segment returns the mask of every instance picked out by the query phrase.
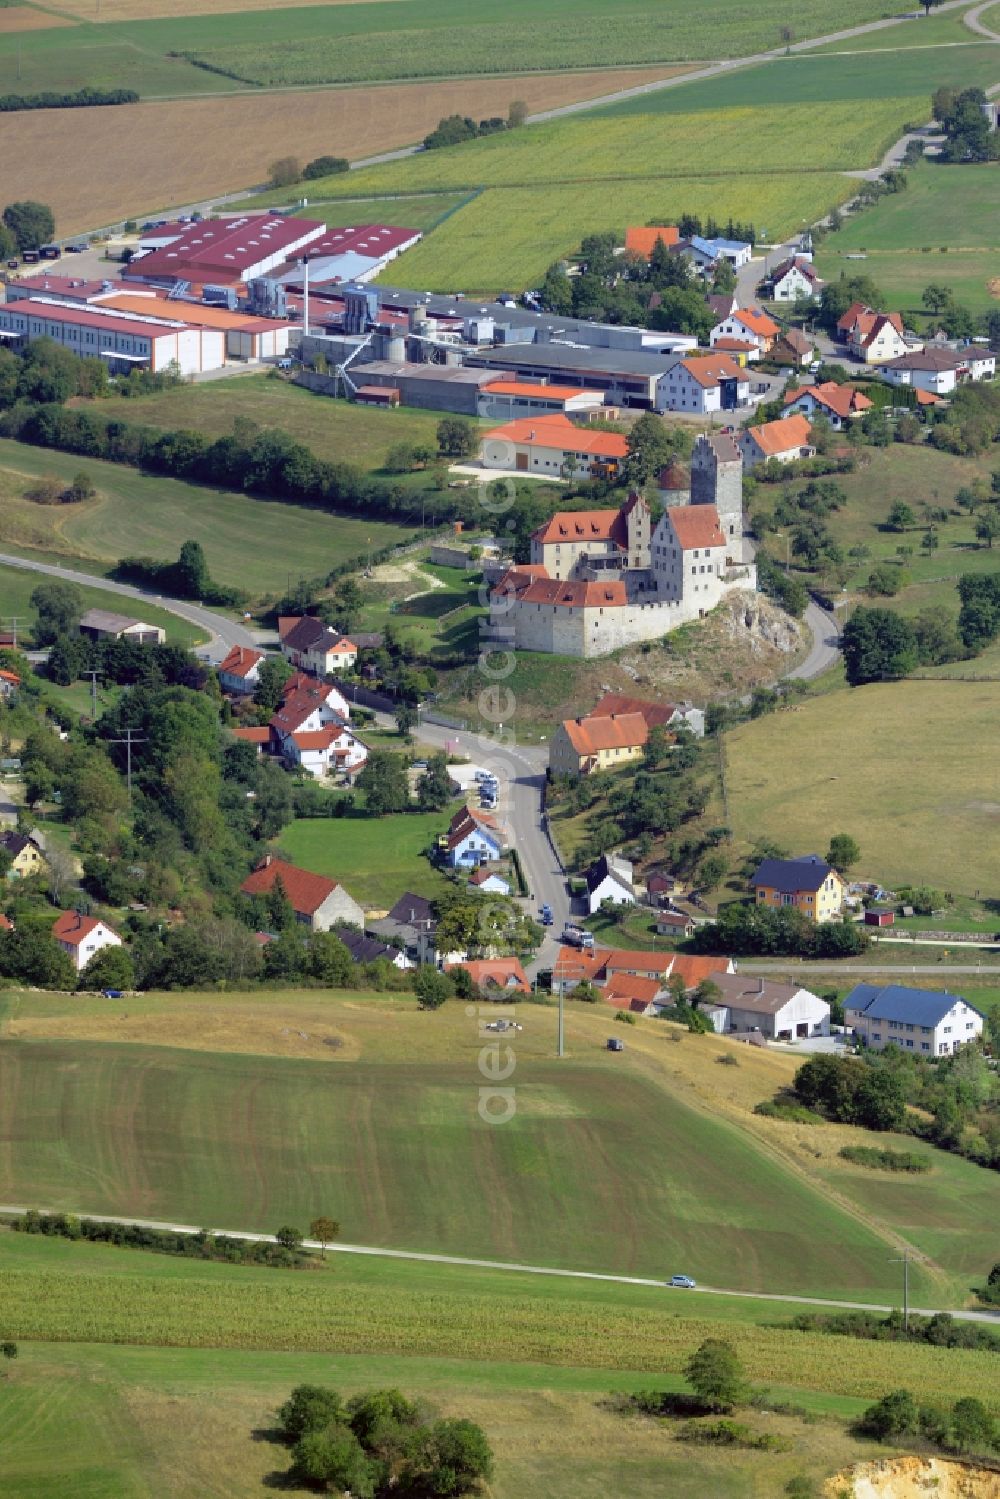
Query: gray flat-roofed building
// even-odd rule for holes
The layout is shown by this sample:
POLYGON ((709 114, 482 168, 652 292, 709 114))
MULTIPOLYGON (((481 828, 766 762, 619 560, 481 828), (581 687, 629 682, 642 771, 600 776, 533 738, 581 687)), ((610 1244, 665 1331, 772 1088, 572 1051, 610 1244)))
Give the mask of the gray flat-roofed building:
POLYGON ((105 610, 94 608, 85 612, 81 618, 79 628, 81 635, 94 640, 101 640, 127 638, 143 644, 162 644, 166 637, 163 629, 133 618, 105 610))
POLYGON ((559 385, 601 390, 611 397, 612 402, 663 410, 666 404, 665 377, 679 359, 678 355, 589 347, 550 342, 530 345, 519 344, 467 355, 467 364, 471 367, 489 364, 494 372, 515 373, 523 379, 545 379, 559 385))
POLYGON ((402 405, 472 416, 477 416, 480 389, 499 377, 500 372, 495 368, 477 368, 433 364, 395 363, 388 361, 375 361, 367 364, 356 363, 351 365, 349 373, 355 385, 398 388, 402 405))

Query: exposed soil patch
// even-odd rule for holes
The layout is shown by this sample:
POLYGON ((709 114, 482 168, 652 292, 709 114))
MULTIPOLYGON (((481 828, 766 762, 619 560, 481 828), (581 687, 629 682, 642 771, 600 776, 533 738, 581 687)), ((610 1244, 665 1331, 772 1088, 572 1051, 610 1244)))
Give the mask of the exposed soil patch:
POLYGON ((916 1456, 880 1460, 859 1464, 829 1480, 824 1489, 825 1499, 841 1499, 845 1495, 855 1499, 930 1499, 931 1494, 936 1499, 1000 1499, 1000 1473, 966 1464, 916 1456))

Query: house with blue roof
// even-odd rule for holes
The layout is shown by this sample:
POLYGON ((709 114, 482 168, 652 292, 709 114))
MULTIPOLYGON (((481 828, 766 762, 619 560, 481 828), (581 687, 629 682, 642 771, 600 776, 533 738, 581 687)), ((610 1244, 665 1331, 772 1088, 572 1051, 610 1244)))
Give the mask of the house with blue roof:
POLYGON ((982 1035, 984 1015, 962 997, 943 991, 917 989, 895 984, 879 985, 859 983, 844 1000, 846 1023, 858 1040, 877 1051, 891 1044, 930 1057, 949 1055, 982 1035))
POLYGON ((844 881, 835 869, 816 854, 789 859, 768 858, 763 860, 750 880, 750 887, 758 904, 773 908, 794 907, 816 922, 837 919, 841 914, 846 886, 844 881))

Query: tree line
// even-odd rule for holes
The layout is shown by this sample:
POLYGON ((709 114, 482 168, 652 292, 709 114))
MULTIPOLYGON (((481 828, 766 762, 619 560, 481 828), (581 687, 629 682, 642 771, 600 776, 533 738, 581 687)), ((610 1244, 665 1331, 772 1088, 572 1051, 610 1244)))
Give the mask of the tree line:
POLYGON ((130 104, 139 102, 140 96, 136 91, 128 89, 99 89, 88 86, 75 91, 47 91, 31 94, 0 94, 0 113, 47 109, 74 108, 130 104))

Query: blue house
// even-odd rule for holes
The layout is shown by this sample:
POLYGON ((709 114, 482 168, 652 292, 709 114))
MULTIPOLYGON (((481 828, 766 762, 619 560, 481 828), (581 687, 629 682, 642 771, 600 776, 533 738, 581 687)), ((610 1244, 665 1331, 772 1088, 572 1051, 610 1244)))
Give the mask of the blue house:
POLYGON ((917 989, 895 984, 877 985, 862 983, 855 986, 844 1002, 846 1022, 857 1038, 876 1051, 892 1045, 931 1057, 951 1054, 983 1034, 984 1015, 963 998, 944 991, 917 989))
POLYGON ((498 860, 503 852, 503 839, 496 820, 487 814, 464 807, 453 817, 449 831, 444 840, 446 861, 452 868, 472 867, 498 860))

